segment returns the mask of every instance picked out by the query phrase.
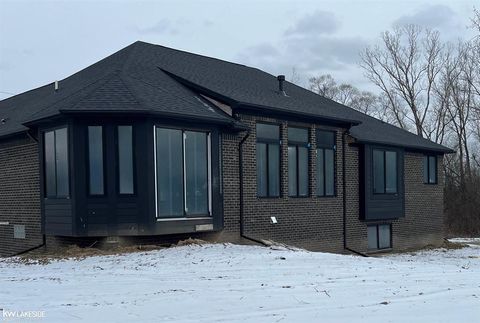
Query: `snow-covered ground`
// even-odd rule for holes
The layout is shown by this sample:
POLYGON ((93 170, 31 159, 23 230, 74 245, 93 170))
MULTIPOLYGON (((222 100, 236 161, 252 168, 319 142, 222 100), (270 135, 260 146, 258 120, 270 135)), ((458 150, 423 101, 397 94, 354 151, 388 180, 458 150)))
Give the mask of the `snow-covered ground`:
POLYGON ((480 246, 473 244, 466 248, 455 250, 440 249, 415 253, 392 255, 380 258, 369 258, 249 246, 212 244, 200 246, 193 245, 140 253, 91 257, 81 260, 54 261, 45 265, 27 265, 0 259, 0 308, 13 311, 44 311, 45 318, 26 320, 30 322, 140 322, 404 322, 480 322, 480 246))

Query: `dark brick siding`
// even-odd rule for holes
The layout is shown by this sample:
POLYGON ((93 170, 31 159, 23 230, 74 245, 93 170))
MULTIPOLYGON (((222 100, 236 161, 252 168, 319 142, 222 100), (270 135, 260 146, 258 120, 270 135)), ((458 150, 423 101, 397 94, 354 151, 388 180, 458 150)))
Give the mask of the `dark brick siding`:
POLYGON ((8 225, 0 225, 0 256, 8 256, 37 246, 42 243, 41 225, 40 198, 38 148, 38 144, 29 138, 23 137, 18 137, 0 141, 0 222, 8 222, 8 225), (26 239, 14 239, 14 225, 25 225, 26 239))
MULTIPOLYGON (((251 132, 243 147, 245 235, 258 239, 270 239, 317 251, 344 252, 343 221, 342 133, 346 129, 267 118, 244 115, 240 118, 250 127, 251 132), (255 125, 257 121, 274 122, 281 125, 281 196, 277 198, 257 198, 256 193, 256 142, 255 125), (289 125, 306 127, 310 129, 309 183, 310 195, 304 198, 288 198, 288 143, 287 130, 289 125), (336 197, 316 197, 315 192, 316 182, 315 133, 316 128, 336 131, 336 197), (270 216, 276 216, 278 224, 271 224, 270 216)), ((36 246, 42 243, 41 229, 38 144, 27 137, 0 141, 0 222, 9 222, 9 225, 0 225, 0 256, 11 255, 36 246), (26 239, 13 239, 13 224, 24 224, 26 228, 26 239)), ((402 250, 440 244, 443 238, 443 173, 439 170, 438 185, 423 184, 422 165, 423 155, 406 152, 405 157, 405 201, 406 217, 392 222, 393 250, 402 250)), ((222 148, 224 215, 224 228, 222 232, 149 237, 131 237, 121 240, 142 244, 172 243, 189 237, 200 238, 215 241, 230 241, 235 242, 240 240, 239 179, 238 149, 240 140, 245 136, 244 132, 239 134, 224 134, 222 148)), ((362 252, 367 252, 367 224, 359 219, 359 148, 354 145, 354 139, 347 135, 345 149, 347 237, 347 247, 362 252)), ((87 245, 104 243, 94 239, 48 237, 47 244, 50 248, 71 244, 87 245)), ((440 157, 438 169, 442 169, 442 161, 440 157)))
MULTIPOLYGON (((257 239, 269 239, 319 251, 344 252, 343 239, 342 134, 344 129, 327 127, 320 125, 291 122, 269 118, 244 115, 240 117, 251 129, 250 135, 243 146, 244 182, 244 213, 245 235, 257 239), (256 146, 255 125, 257 121, 272 122, 281 124, 281 181, 281 198, 257 198, 256 193, 256 146), (306 198, 288 198, 288 142, 287 133, 288 125, 309 127, 311 144, 309 172, 310 184, 310 196, 306 198), (337 131, 336 170, 336 197, 315 197, 316 178, 315 137, 315 127, 337 131), (276 216, 278 223, 273 225, 270 220, 270 216, 276 216)), ((443 174, 439 173, 439 185, 423 185, 422 164, 423 154, 415 154, 406 152, 405 157, 405 167, 406 217, 392 222, 392 232, 393 250, 401 250, 441 244, 443 236, 443 174)), ((347 135, 345 149, 346 161, 345 165, 346 177, 346 225, 347 247, 362 252, 367 252, 367 223, 359 219, 359 149, 353 144, 355 140, 347 135)), ((239 232, 238 149, 238 145, 245 134, 224 136, 223 155, 225 232, 239 232)), ((442 159, 439 159, 439 169, 442 169, 442 159)))

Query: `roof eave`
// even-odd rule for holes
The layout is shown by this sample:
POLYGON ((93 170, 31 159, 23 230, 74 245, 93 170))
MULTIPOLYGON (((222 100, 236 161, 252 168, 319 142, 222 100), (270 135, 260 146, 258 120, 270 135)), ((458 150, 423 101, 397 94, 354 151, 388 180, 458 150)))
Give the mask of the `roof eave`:
POLYGON ((398 147, 416 151, 421 151, 432 152, 436 153, 449 154, 456 153, 456 151, 450 148, 443 146, 439 147, 438 149, 430 147, 421 146, 407 145, 393 144, 389 142, 370 140, 361 140, 357 139, 353 136, 356 140, 357 143, 361 144, 365 144, 382 145, 387 146, 398 147))

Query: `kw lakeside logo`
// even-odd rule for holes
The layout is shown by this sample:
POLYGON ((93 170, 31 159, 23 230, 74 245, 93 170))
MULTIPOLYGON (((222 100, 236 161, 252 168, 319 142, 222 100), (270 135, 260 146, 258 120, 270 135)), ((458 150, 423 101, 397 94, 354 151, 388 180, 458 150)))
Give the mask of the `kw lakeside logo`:
POLYGON ((3 322, 7 322, 11 320, 21 319, 23 320, 32 319, 39 319, 46 318, 46 312, 44 311, 38 310, 34 310, 22 311, 14 310, 0 309, 2 313, 1 317, 3 322))

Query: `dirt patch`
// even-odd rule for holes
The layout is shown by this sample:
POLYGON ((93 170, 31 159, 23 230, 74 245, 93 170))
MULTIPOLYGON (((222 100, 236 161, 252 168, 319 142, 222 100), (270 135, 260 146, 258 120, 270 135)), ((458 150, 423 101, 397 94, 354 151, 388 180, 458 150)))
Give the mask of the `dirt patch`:
POLYGON ((199 239, 188 238, 188 239, 177 241, 179 242, 175 245, 171 245, 174 246, 181 246, 194 245, 198 245, 211 244, 211 242, 209 242, 199 239))

